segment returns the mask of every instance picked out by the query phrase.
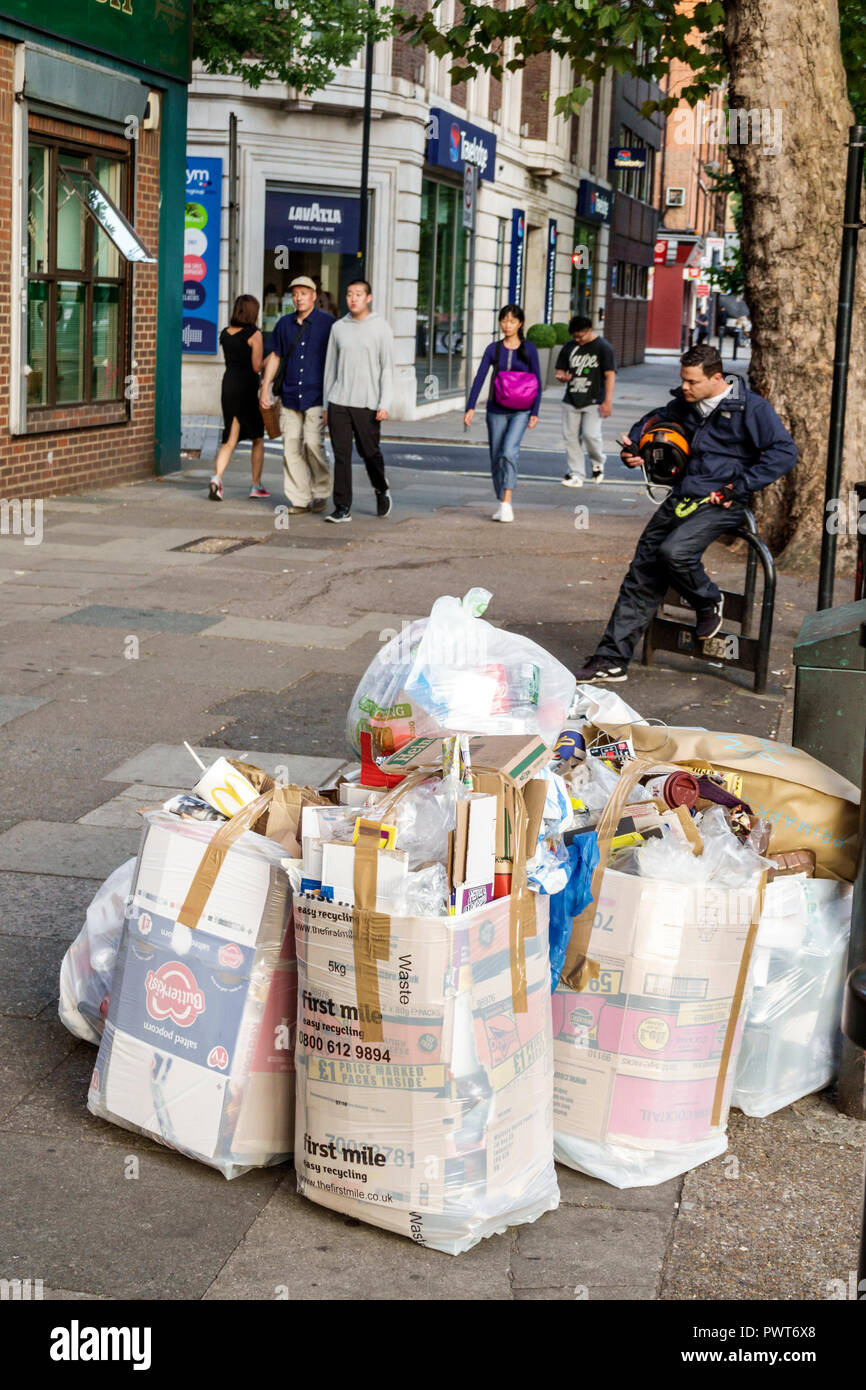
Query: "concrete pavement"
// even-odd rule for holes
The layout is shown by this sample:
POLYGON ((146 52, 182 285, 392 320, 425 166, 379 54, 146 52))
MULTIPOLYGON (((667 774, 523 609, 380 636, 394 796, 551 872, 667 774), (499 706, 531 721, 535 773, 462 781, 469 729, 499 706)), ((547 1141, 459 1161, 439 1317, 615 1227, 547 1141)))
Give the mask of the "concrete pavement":
MULTIPOLYGON (((174 478, 46 501, 44 541, 32 546, 14 535, 0 537, 0 752, 6 769, 0 805, 0 1278, 43 1278, 47 1297, 169 1299, 592 1299, 835 1298, 854 1268, 865 1127, 837 1116, 826 1100, 809 1099, 764 1122, 733 1116, 729 1155, 663 1187, 622 1192, 560 1167, 561 1209, 453 1260, 326 1212, 296 1197, 291 1167, 257 1171, 234 1181, 88 1115, 84 1102, 95 1050, 69 1036, 56 1017, 58 966, 101 879, 137 847, 137 808, 192 782, 195 770, 181 744, 235 751, 269 768, 283 762, 298 781, 323 781, 346 761, 345 715, 354 686, 388 630, 427 612, 436 596, 483 584, 494 592, 490 618, 535 638, 569 663, 591 650, 650 505, 638 488, 614 481, 573 496, 554 481, 524 480, 514 527, 493 525, 488 483, 483 477, 400 466, 392 470, 393 514, 379 521, 363 471, 356 469, 357 504, 351 526, 330 527, 314 516, 281 518, 279 461, 268 454, 265 477, 273 502, 248 501, 248 465, 240 456, 229 470, 223 504, 206 501, 206 462, 174 478), (574 504, 588 506, 587 528, 575 528, 574 504), (138 1177, 129 1179, 128 1156, 138 1158, 138 1177)), ((813 596, 813 583, 782 575, 768 695, 760 697, 702 665, 633 670, 624 694, 636 708, 667 721, 783 736, 790 716, 791 644, 813 596)), ((743 560, 716 546, 710 566, 725 583, 739 579, 743 560)))

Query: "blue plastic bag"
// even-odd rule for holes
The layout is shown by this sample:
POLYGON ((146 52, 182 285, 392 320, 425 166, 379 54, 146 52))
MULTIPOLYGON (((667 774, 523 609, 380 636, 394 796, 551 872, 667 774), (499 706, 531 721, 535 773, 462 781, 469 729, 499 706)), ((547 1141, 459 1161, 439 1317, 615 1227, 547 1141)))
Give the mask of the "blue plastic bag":
POLYGON ((592 874, 599 861, 599 852, 596 833, 592 831, 575 837, 568 849, 568 857, 571 870, 568 882, 564 889, 550 898, 549 938, 550 944, 551 992, 555 991, 562 971, 571 934, 573 919, 592 901, 591 884, 592 874))

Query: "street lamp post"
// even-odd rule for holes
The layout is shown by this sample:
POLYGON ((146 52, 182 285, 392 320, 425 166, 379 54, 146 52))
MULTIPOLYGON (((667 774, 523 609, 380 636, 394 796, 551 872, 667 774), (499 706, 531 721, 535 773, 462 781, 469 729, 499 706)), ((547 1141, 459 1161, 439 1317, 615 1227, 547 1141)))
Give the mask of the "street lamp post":
MULTIPOLYGON (((369 158, 371 116, 373 59, 374 47, 372 36, 368 35, 365 52, 365 76, 362 139, 361 180, 358 239, 358 273, 366 279, 367 242, 368 232, 368 204, 369 158)), ((375 14, 377 0, 368 0, 371 17, 375 14)))
POLYGON ((848 160, 835 347, 823 523, 817 609, 822 610, 832 607, 836 550, 836 534, 827 527, 826 522, 830 503, 838 497, 841 481, 843 444, 858 241, 861 226, 860 213, 866 139, 866 126, 854 125, 849 130, 848 160))

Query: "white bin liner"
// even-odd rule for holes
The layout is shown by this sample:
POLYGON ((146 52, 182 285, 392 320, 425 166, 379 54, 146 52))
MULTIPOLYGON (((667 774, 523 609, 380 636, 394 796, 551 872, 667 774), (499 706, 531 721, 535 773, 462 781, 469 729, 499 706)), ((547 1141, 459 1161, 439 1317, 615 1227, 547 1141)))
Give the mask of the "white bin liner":
POLYGON ((61 966, 59 1016, 69 1031, 88 1042, 99 1044, 108 1007, 110 987, 121 937, 127 902, 133 886, 136 858, 132 857, 116 869, 101 886, 88 907, 84 926, 66 952, 61 966))
POLYGON ((843 882, 799 876, 781 876, 767 886, 753 964, 752 987, 731 1103, 752 1116, 763 1117, 830 1083, 836 1074, 841 1040, 840 1026, 851 919, 853 885, 843 882))

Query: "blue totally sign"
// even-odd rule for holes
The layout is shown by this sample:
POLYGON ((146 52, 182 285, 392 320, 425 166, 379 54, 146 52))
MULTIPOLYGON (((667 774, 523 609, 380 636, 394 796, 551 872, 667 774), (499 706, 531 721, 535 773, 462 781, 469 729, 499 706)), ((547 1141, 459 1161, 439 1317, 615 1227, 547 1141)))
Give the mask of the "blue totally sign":
POLYGON ((610 223, 614 194, 613 190, 605 188, 583 178, 579 183, 578 198, 578 213, 579 217, 602 223, 610 223))
POLYGON ((477 165, 480 179, 495 180, 496 136, 489 132, 441 108, 432 108, 429 116, 427 162, 450 170, 455 173, 462 173, 467 163, 477 165))
POLYGON ((510 270, 509 281, 509 302, 520 304, 523 296, 523 290, 526 232, 526 214, 524 209, 513 207, 512 218, 510 270))
POLYGON ((307 250, 354 255, 358 252, 359 212, 360 202, 358 197, 332 195, 326 192, 311 193, 299 191, 267 188, 265 204, 265 245, 269 251, 282 247, 292 250, 307 250))
POLYGON ((609 169, 644 169, 647 162, 647 150, 643 147, 609 147, 609 169))
POLYGON ((186 167, 185 231, 183 277, 183 318, 182 341, 184 353, 217 353, 219 295, 221 206, 222 196, 222 162, 221 158, 188 156, 186 167))

